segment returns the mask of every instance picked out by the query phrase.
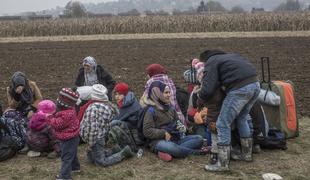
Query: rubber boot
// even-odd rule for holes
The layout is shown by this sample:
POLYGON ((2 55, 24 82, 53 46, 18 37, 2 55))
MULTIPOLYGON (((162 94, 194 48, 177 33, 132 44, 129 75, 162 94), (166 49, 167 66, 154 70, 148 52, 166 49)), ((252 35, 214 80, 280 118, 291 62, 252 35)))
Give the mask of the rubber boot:
POLYGON ((253 139, 251 138, 241 138, 241 153, 239 154, 232 153, 231 157, 233 160, 237 160, 250 162, 253 161, 252 155, 253 139))
POLYGON ((223 145, 218 145, 218 158, 216 163, 214 164, 209 164, 205 166, 205 170, 213 172, 229 171, 230 153, 230 145, 222 146, 223 145))

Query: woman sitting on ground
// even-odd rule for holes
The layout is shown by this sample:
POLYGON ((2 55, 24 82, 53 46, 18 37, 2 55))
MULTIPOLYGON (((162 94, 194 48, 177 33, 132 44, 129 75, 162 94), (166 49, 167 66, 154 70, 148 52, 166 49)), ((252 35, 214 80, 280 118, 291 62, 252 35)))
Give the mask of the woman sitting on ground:
POLYGON ((36 111, 38 104, 42 99, 42 96, 40 91, 38 87, 35 82, 28 80, 24 73, 18 71, 14 73, 11 79, 11 85, 7 88, 8 108, 10 109, 14 109, 21 112, 24 116, 31 117, 34 112, 36 111))
POLYGON ((148 96, 147 98, 148 93, 150 90, 150 85, 155 81, 159 81, 165 84, 169 87, 171 95, 171 104, 176 111, 178 116, 178 118, 186 127, 187 125, 184 115, 182 113, 179 105, 177 101, 176 94, 176 87, 173 81, 168 77, 167 72, 167 71, 162 65, 158 64, 151 64, 146 68, 146 72, 148 76, 149 80, 147 81, 143 95, 140 100, 140 103, 143 107, 150 103, 151 102, 147 102, 148 100, 148 96))
POLYGON ((151 102, 147 111, 145 114, 143 124, 143 133, 145 137, 149 140, 149 144, 152 150, 157 153, 160 158, 165 161, 171 161, 173 157, 180 158, 185 157, 192 154, 199 154, 204 153, 201 149, 203 142, 203 138, 199 135, 184 136, 185 129, 184 125, 179 121, 177 114, 173 107, 171 106, 170 95, 170 90, 168 86, 163 83, 159 81, 154 81, 150 86, 148 94, 149 102, 151 102))
POLYGON ((89 56, 85 58, 84 59, 82 65, 84 66, 80 68, 79 71, 75 84, 77 87, 84 86, 91 86, 95 84, 101 84, 107 88, 108 90, 108 96, 110 101, 112 98, 112 92, 115 85, 115 82, 112 77, 101 65, 97 65, 96 61, 94 57, 89 56))

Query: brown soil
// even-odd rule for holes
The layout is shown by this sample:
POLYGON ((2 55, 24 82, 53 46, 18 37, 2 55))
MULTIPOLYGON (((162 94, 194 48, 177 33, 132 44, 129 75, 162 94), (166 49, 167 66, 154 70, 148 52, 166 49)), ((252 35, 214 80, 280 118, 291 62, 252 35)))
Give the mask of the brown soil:
POLYGON ((55 98, 60 88, 66 86, 72 86, 82 59, 86 56, 90 55, 95 57, 100 65, 104 65, 113 75, 117 81, 124 81, 128 83, 139 97, 146 81, 144 70, 147 65, 151 63, 160 63, 167 67, 169 74, 178 85, 185 87, 185 85, 182 74, 189 66, 189 60, 194 57, 207 48, 220 49, 231 52, 237 52, 249 58, 256 66, 260 74, 260 65, 259 60, 261 56, 269 56, 271 59, 271 65, 272 79, 292 80, 296 87, 296 95, 299 114, 303 116, 310 116, 310 75, 309 71, 310 67, 310 53, 309 49, 310 37, 267 37, 263 38, 216 38, 194 39, 161 39, 117 40, 53 42, 2 43, 0 43, 0 99, 6 104, 5 87, 8 86, 10 77, 14 72, 19 70, 25 72, 30 79, 36 81, 45 98, 55 98))

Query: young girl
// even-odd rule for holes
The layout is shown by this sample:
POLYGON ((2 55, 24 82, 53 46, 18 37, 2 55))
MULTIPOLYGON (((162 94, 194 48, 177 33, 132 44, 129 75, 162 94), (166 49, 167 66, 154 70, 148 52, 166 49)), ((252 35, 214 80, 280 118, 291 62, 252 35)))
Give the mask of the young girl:
POLYGON ((63 88, 60 92, 57 101, 58 112, 56 114, 48 116, 48 122, 54 130, 56 138, 62 142, 60 143, 61 149, 61 158, 62 162, 60 174, 57 177, 57 179, 71 179, 71 172, 80 172, 80 164, 77 156, 77 152, 79 141, 79 121, 76 114, 75 107, 74 107, 76 103, 79 95, 68 88, 63 88))
POLYGON ((199 154, 204 153, 199 149, 201 149, 203 141, 202 137, 200 135, 196 135, 184 136, 184 129, 179 122, 177 114, 174 108, 170 104, 170 90, 168 86, 159 81, 154 81, 150 86, 148 94, 149 102, 152 102, 144 117, 143 128, 143 133, 146 138, 150 140, 150 146, 153 151, 158 154, 161 159, 165 161, 172 161, 172 156, 178 158, 187 156, 191 154, 199 154))
POLYGON ((26 154, 30 157, 36 157, 41 155, 41 153, 47 153, 53 151, 54 151, 47 156, 50 158, 53 156, 57 156, 60 154, 60 150, 59 143, 56 141, 54 133, 51 128, 47 123, 46 120, 48 115, 53 115, 56 111, 56 106, 54 102, 50 100, 42 100, 38 105, 38 112, 33 115, 30 120, 28 124, 27 135, 27 143, 31 151, 30 151, 26 154))

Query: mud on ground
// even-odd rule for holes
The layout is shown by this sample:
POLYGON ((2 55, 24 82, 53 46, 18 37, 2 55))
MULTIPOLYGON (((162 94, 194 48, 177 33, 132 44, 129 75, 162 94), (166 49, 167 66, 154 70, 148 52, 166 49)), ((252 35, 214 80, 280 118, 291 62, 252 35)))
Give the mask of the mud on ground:
POLYGON ((251 60, 257 68, 260 74, 260 65, 259 60, 261 56, 269 56, 271 59, 271 72, 273 80, 289 80, 293 81, 296 87, 296 95, 299 114, 303 116, 310 116, 310 75, 309 71, 310 67, 310 53, 309 49, 310 37, 261 37, 259 38, 223 38, 187 39, 161 39, 119 40, 52 42, 3 43, 0 43, 0 100, 6 104, 5 92, 5 88, 9 83, 9 79, 14 72, 19 70, 25 72, 30 79, 36 81, 45 98, 55 98, 60 88, 66 86, 73 86, 76 75, 82 59, 86 56, 90 55, 95 57, 100 65, 104 65, 113 75, 117 81, 123 81, 127 82, 139 97, 142 93, 146 78, 144 70, 147 65, 151 63, 160 63, 167 67, 169 74, 178 86, 186 87, 182 75, 189 66, 189 60, 194 57, 198 57, 200 52, 206 49, 220 49, 230 52, 236 52, 240 53, 251 60))

